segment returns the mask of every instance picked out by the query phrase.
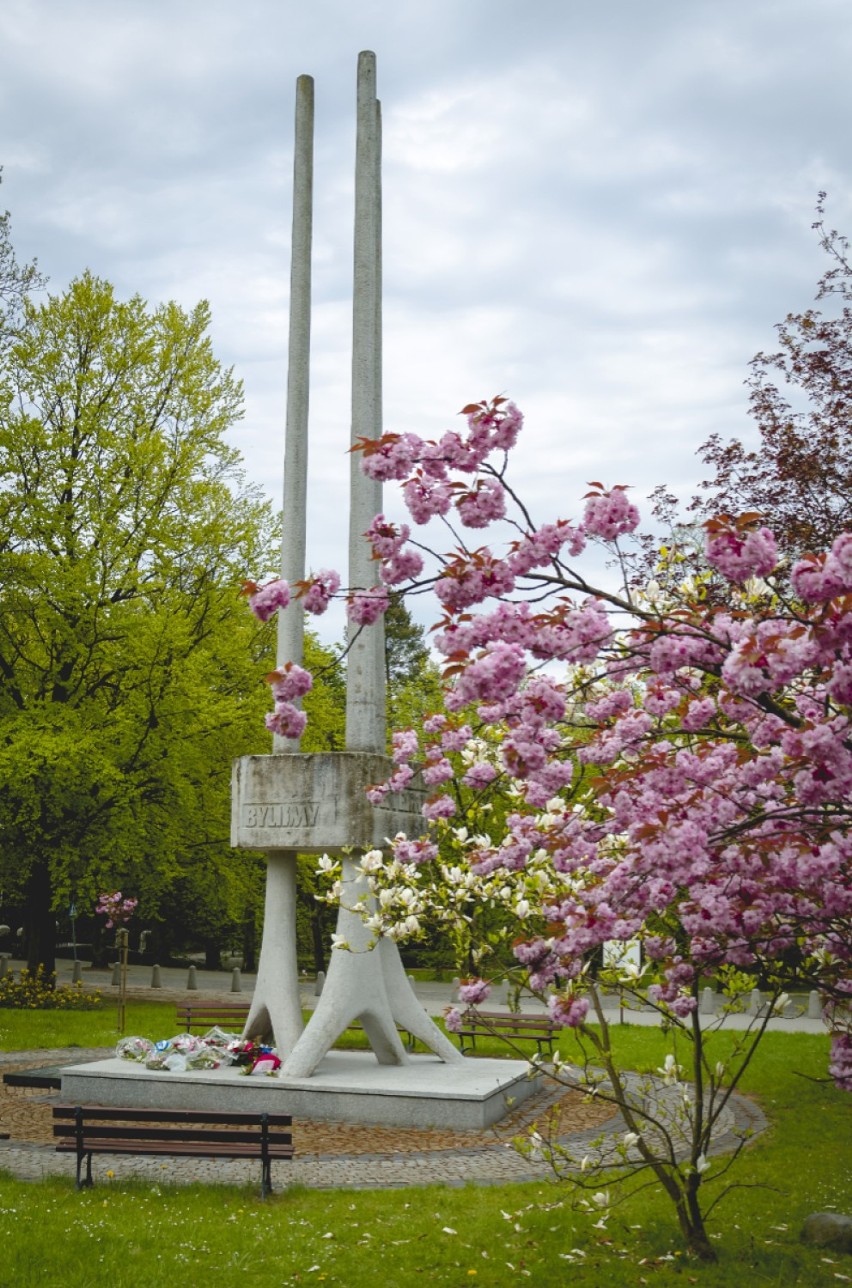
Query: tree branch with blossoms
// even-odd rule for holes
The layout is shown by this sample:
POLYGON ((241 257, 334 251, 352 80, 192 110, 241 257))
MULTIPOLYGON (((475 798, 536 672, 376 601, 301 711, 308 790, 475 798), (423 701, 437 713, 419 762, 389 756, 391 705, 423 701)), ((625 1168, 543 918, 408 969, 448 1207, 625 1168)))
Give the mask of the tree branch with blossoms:
MULTIPOLYGON (((590 962, 609 945, 641 944, 645 964, 641 978, 609 977, 662 1015, 671 1031, 694 1044, 686 1162, 660 1155, 685 1236, 702 1255, 709 1255, 700 1197, 708 1170, 701 1165, 723 1096, 708 1071, 698 989, 709 980, 722 981, 734 1010, 757 979, 775 1000, 791 984, 819 989, 835 1017, 830 1070, 838 1085, 852 1090, 852 1046, 848 1018, 852 916, 849 824, 852 789, 852 534, 838 534, 827 552, 803 556, 776 587, 777 543, 758 515, 720 516, 705 525, 704 566, 680 585, 670 574, 654 597, 596 586, 573 566, 593 543, 622 561, 637 532, 640 516, 625 487, 591 483, 579 517, 537 524, 506 478, 524 418, 501 397, 464 408, 465 428, 428 441, 408 432, 361 443, 363 469, 373 478, 397 482, 415 528, 453 514, 460 527, 493 535, 491 544, 437 551, 427 569, 425 535, 412 550, 410 528, 377 516, 369 530, 382 584, 368 593, 377 605, 384 587, 431 584, 441 609, 433 644, 444 659, 444 711, 393 738, 394 775, 369 790, 375 804, 421 775, 430 792, 423 809, 424 837, 396 837, 389 863, 371 874, 376 900, 373 931, 400 936, 411 917, 421 929, 427 912, 469 918, 468 901, 502 899, 505 910, 527 908, 513 952, 530 988, 546 999, 551 1015, 607 1050, 605 1029, 590 1027, 590 962), (473 792, 479 809, 499 801, 502 826, 468 834, 452 865, 442 861, 442 846, 464 816, 473 792)), ((747 1043, 721 1077, 730 1092, 754 1048, 747 1043)))

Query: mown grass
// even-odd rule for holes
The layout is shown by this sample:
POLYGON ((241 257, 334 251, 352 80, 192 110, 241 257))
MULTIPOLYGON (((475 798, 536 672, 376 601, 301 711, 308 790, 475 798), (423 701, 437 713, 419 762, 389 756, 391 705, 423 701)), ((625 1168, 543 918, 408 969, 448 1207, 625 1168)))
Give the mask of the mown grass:
MULTIPOLYGON (((374 1287, 378 1275, 391 1288, 428 1276, 431 1285, 477 1284, 494 1288, 518 1282, 602 1288, 641 1284, 697 1284, 709 1288, 800 1285, 807 1288, 852 1281, 852 1258, 801 1246, 797 1239, 804 1216, 816 1210, 852 1211, 848 1097, 819 1081, 825 1074, 827 1038, 773 1033, 766 1037, 743 1088, 761 1103, 772 1125, 741 1157, 735 1177, 740 1183, 717 1210, 709 1224, 720 1262, 704 1267, 685 1256, 665 1197, 648 1189, 615 1208, 604 1228, 573 1206, 569 1187, 557 1183, 386 1191, 281 1191, 262 1204, 256 1187, 174 1187, 106 1179, 107 1160, 100 1160, 94 1190, 76 1193, 69 1159, 69 1179, 25 1183, 0 1175, 0 1282, 21 1286, 152 1288, 167 1284, 231 1283, 245 1275, 257 1287, 314 1284, 374 1287)), ((109 1044, 101 1015, 57 1016, 58 1028, 48 1028, 50 1013, 30 1014, 16 1039, 22 1047, 109 1044)), ((656 1068, 665 1052, 664 1038, 657 1030, 624 1026, 615 1035, 623 1060, 636 1068, 656 1068)), ((174 1009, 163 1004, 133 1003, 127 1030, 162 1037, 174 1009)), ((285 1184, 286 1168, 276 1168, 276 1185, 285 1184)), ((341 1185, 346 1184, 346 1163, 341 1161, 341 1185)), ((7 1027, 8 1013, 0 1015, 0 1030, 7 1027)))

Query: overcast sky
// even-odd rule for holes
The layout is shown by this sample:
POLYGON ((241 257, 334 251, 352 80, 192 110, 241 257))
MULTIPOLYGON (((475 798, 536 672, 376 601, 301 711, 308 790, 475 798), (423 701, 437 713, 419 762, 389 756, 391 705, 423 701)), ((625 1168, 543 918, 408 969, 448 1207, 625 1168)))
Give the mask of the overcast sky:
POLYGON ((829 190, 828 221, 852 232, 852 11, 847 0, 349 0, 1 0, 0 164, 19 257, 37 257, 56 292, 86 268, 114 282, 120 294, 212 304, 216 354, 245 381, 247 417, 234 433, 249 475, 279 502, 283 444, 294 92, 297 75, 308 72, 317 82, 310 560, 313 566, 343 565, 348 442, 355 80, 358 50, 375 50, 384 122, 385 428, 441 433, 466 401, 507 391, 528 416, 517 469, 538 520, 576 516, 587 479, 633 484, 639 497, 663 480, 687 495, 702 473, 694 451, 710 432, 747 436, 745 365, 787 311, 807 306, 823 264, 811 227, 816 192, 829 190))

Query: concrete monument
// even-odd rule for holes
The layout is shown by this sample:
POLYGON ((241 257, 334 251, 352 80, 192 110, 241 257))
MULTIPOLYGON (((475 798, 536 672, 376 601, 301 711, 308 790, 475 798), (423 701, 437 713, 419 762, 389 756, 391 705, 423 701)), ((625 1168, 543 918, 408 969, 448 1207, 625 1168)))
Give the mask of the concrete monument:
MULTIPOLYGON (((62 1097, 71 1102, 166 1107, 263 1108, 301 1117, 406 1126, 485 1128, 537 1089, 525 1061, 464 1059, 422 1008, 404 971, 396 945, 387 939, 370 948, 370 933, 353 906, 366 891, 358 854, 384 845, 399 830, 413 836, 423 831, 422 794, 411 788, 372 807, 364 789, 389 777, 393 767, 385 753, 384 632, 380 622, 352 633, 347 658, 346 751, 333 754, 302 754, 297 740, 276 737, 271 755, 246 757, 235 762, 232 781, 232 844, 266 852, 268 866, 264 929, 257 980, 245 1033, 271 1033, 285 1061, 278 1077, 246 1078, 235 1067, 163 1073, 117 1057, 62 1069, 62 1097), (351 951, 334 950, 313 1018, 303 1027, 296 956, 295 911, 297 853, 341 855, 343 892, 336 929, 351 951), (338 1036, 356 1019, 363 1025, 374 1054, 331 1049, 338 1036), (425 1044, 432 1054, 408 1055, 397 1030, 402 1028, 425 1044)), ((290 336, 281 575, 290 583, 304 578, 309 368, 313 82, 301 76, 297 86, 290 336)), ((380 115, 375 90, 375 56, 364 52, 359 58, 353 335, 352 439, 381 435, 381 248, 380 115)), ((374 581, 372 554, 363 534, 381 506, 381 487, 362 474, 357 455, 352 456, 348 583, 351 588, 369 588, 374 581)), ((279 611, 278 665, 302 661, 303 615, 298 601, 279 611)))
MULTIPOLYGON (((268 852, 267 900, 258 981, 245 1033, 271 1030, 284 1058, 282 1077, 309 1077, 342 1032, 358 1020, 380 1064, 405 1064, 408 1060, 397 1027, 414 1035, 445 1062, 459 1063, 463 1057, 423 1010, 406 976, 396 945, 386 939, 371 949, 369 932, 353 906, 366 892, 357 853, 383 845, 399 830, 413 835, 423 830, 420 793, 408 789, 376 808, 367 802, 365 789, 394 772, 386 748, 384 636, 382 622, 351 630, 347 656, 346 752, 308 755, 277 738, 272 755, 243 758, 235 764, 232 785, 232 844, 268 852), (352 855, 343 854, 342 896, 337 931, 350 950, 334 950, 321 999, 306 1029, 302 1033, 295 959, 295 852, 341 854, 351 846, 352 855)), ((351 440, 382 435, 381 163, 381 117, 376 92, 376 57, 367 51, 359 57, 356 150, 351 440)), ((297 118, 288 406, 285 454, 285 500, 281 576, 292 582, 304 578, 310 301, 310 121, 312 114, 308 78, 300 78, 297 118)), ((382 504, 381 484, 367 478, 360 469, 360 455, 353 453, 350 468, 349 589, 369 589, 376 581, 371 548, 364 534, 382 504)), ((297 600, 279 612, 278 664, 302 661, 301 609, 297 600)))

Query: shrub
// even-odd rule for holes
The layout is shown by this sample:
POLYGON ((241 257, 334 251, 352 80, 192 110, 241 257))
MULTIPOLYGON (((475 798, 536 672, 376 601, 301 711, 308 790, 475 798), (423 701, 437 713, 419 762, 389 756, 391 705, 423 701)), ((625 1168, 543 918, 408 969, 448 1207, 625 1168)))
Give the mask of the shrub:
POLYGON ((102 998, 99 992, 84 992, 81 984, 56 987, 55 973, 47 974, 40 964, 34 973, 22 968, 17 979, 13 973, 0 978, 0 1008, 15 1009, 60 1010, 75 1010, 82 1011, 100 1009, 102 998))

